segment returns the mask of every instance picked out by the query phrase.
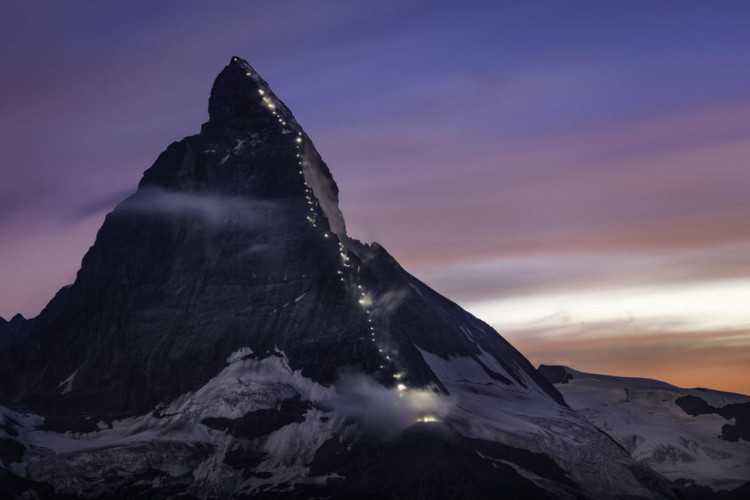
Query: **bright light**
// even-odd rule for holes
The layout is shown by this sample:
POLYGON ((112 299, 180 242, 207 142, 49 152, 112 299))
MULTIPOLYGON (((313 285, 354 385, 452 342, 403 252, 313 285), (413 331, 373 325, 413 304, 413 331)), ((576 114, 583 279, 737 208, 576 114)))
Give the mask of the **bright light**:
MULTIPOLYGON (((366 294, 362 294, 362 296, 359 300, 360 304, 366 307, 368 307, 372 305, 372 298, 370 295, 366 294)), ((367 313, 369 314, 369 310, 367 313)))
POLYGON ((397 390, 400 392, 405 391, 407 388, 406 384, 400 383, 397 386, 397 390))
POLYGON ((416 419, 418 423, 419 422, 438 422, 439 420, 438 418, 430 415, 427 415, 416 419))
POLYGON ((302 140, 299 136, 296 140, 296 142, 301 143, 302 141, 302 140))
POLYGON ((258 91, 260 95, 264 95, 264 91, 262 89, 258 89, 258 91))

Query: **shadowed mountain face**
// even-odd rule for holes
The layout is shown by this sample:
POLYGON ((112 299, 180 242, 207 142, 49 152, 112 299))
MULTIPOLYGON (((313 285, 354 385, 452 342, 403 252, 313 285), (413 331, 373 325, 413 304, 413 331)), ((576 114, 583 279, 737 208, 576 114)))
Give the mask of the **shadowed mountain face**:
POLYGON ((423 386, 437 381, 414 348, 424 347, 443 356, 478 354, 475 343, 453 328, 456 318, 473 325, 485 349, 494 353, 512 375, 507 383, 523 383, 517 373, 524 372, 554 400, 563 402, 558 393, 539 376, 521 355, 488 328, 402 271, 380 246, 367 247, 347 238, 337 203, 337 188, 326 166, 288 110, 249 66, 236 58, 217 77, 209 103, 210 119, 200 134, 172 144, 145 173, 137 192, 108 215, 72 286, 61 292, 53 311, 45 310, 21 344, 12 347, 3 361, 2 398, 38 411, 78 410, 116 416, 141 413, 164 401, 201 386, 222 369, 228 354, 246 345, 261 354, 279 348, 286 353, 293 368, 323 384, 333 383, 340 367, 354 366, 392 385, 394 373, 406 371, 405 382, 423 386), (405 325, 389 325, 388 309, 399 307, 405 325), (420 306, 430 293, 429 309, 420 306), (71 383, 61 390, 61 383, 71 377, 71 383))
POLYGON ((567 406, 559 392, 496 332, 408 274, 380 245, 365 245, 349 237, 338 204, 338 187, 310 140, 283 103, 245 61, 234 57, 216 79, 209 102, 209 119, 199 134, 171 144, 145 173, 136 192, 108 215, 73 284, 61 290, 37 318, 0 321, 0 402, 3 413, 3 480, 18 490, 96 496, 187 493, 206 498, 235 496, 304 497, 314 494, 409 497, 416 491, 430 491, 430 496, 492 498, 501 490, 520 498, 668 495, 660 478, 634 463, 626 452, 567 406), (431 457, 418 470, 423 483, 393 464, 415 463, 423 452, 431 457))

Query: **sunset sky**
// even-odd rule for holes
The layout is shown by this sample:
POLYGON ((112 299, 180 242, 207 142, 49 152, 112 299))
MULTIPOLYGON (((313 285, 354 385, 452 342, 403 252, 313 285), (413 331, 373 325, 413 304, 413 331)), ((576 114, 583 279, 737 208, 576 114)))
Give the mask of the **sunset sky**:
POLYGON ((35 316, 60 286, 71 282, 107 211, 134 190, 142 173, 169 143, 196 132, 207 119, 207 100, 212 81, 233 54, 246 58, 288 105, 316 145, 338 183, 350 236, 383 244, 405 268, 494 327, 534 363, 567 364, 578 370, 656 378, 683 386, 701 386, 750 393, 750 9, 740 2, 419 2, 311 1, 20 2, 6 3, 0 25, 0 316, 35 316))

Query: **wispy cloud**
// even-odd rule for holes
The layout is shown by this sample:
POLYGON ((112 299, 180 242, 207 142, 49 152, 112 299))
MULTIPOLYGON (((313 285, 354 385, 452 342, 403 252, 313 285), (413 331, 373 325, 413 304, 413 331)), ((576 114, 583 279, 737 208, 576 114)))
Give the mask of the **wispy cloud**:
POLYGON ((478 256, 473 259, 460 259, 416 268, 417 275, 432 286, 463 303, 502 298, 517 298, 530 295, 548 295, 558 293, 575 293, 592 289, 601 290, 678 284, 746 278, 750 277, 750 242, 725 245, 708 245, 678 250, 571 252, 555 253, 550 249, 524 255, 488 257, 478 256))
POLYGON ((443 418, 450 412, 451 404, 446 398, 429 389, 387 388, 363 374, 349 372, 342 374, 335 387, 340 397, 324 402, 328 407, 340 411, 359 424, 364 431, 379 439, 391 439, 407 427, 412 425, 420 418, 427 416, 443 418))
MULTIPOLYGON (((750 328, 750 315, 745 298, 750 287, 750 278, 731 280, 682 283, 678 285, 659 285, 630 288, 591 289, 583 291, 566 293, 541 294, 520 298, 498 299, 466 304, 467 309, 502 331, 522 330, 530 325, 536 330, 545 330, 548 337, 559 336, 564 332, 576 332, 580 335, 591 332, 581 326, 589 323, 608 323, 624 325, 631 334, 645 333, 707 331, 719 329, 750 328)), ((609 331, 599 330, 596 336, 606 336, 609 331)))
POLYGON ((157 188, 147 188, 140 190, 117 207, 120 212, 140 213, 167 218, 195 217, 205 225, 211 227, 217 227, 226 225, 247 226, 266 226, 273 223, 268 214, 275 212, 277 216, 286 208, 282 202, 215 195, 208 193, 171 191, 157 188))

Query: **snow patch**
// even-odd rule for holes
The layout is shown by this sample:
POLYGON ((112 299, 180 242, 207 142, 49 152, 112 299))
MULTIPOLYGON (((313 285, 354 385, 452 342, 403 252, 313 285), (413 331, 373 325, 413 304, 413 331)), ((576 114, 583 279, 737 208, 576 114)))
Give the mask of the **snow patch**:
MULTIPOLYGON (((495 441, 511 446, 551 456, 564 469, 570 472, 572 481, 585 486, 590 497, 601 498, 635 493, 647 497, 651 495, 619 461, 627 459, 625 452, 614 446, 606 435, 600 432, 580 414, 556 403, 531 380, 526 388, 516 384, 508 385, 489 376, 476 360, 467 356, 456 356, 445 359, 435 354, 419 349, 424 360, 451 395, 452 406, 446 421, 454 430, 469 438, 495 441)), ((479 358, 492 370, 504 374, 499 363, 480 353, 479 358)))
POLYGON ((687 394, 699 397, 713 405, 722 406, 724 402, 740 403, 750 401, 750 397, 710 390, 682 389, 657 380, 589 374, 565 368, 574 377, 566 383, 555 385, 571 407, 586 416, 588 420, 609 434, 629 451, 635 459, 645 463, 670 479, 686 478, 715 489, 730 489, 744 483, 750 475, 750 445, 743 441, 729 442, 719 438, 723 425, 730 423, 719 415, 711 414, 690 417, 674 401, 679 397, 687 394))
POLYGON ((311 188, 315 197, 318 201, 323 212, 327 219, 331 232, 337 235, 340 241, 345 242, 348 238, 346 232, 346 228, 344 219, 338 205, 338 194, 333 179, 323 171, 319 155, 310 141, 306 139, 302 161, 302 168, 305 181, 311 188))
POLYGON ((71 375, 64 380, 58 384, 58 387, 62 387, 62 394, 66 394, 71 392, 73 383, 76 375, 81 368, 75 370, 71 375))
MULTIPOLYGON (((229 354, 225 368, 198 390, 185 394, 145 415, 114 421, 109 426, 99 423, 97 431, 86 433, 60 433, 35 429, 43 420, 38 417, 23 417, 9 410, 7 414, 21 424, 19 441, 29 450, 24 456, 24 464, 14 464, 14 473, 22 477, 27 473, 36 479, 51 482, 61 491, 94 496, 105 494, 107 485, 86 482, 91 468, 107 464, 108 470, 101 473, 120 475, 125 471, 159 470, 173 477, 192 476, 198 496, 228 497, 246 481, 240 472, 224 462, 225 454, 240 443, 266 455, 257 470, 272 472, 273 476, 264 480, 255 478, 242 488, 325 479, 309 477, 308 465, 318 448, 346 423, 347 418, 344 414, 327 413, 319 406, 322 401, 336 398, 335 388, 320 385, 290 368, 285 353, 277 348, 272 355, 264 359, 248 358, 254 352, 248 347, 242 347, 229 354), (203 419, 209 417, 236 419, 255 411, 276 409, 283 400, 297 397, 314 405, 306 413, 303 422, 289 424, 273 432, 250 441, 204 425, 203 419)), ((0 406, 0 416, 7 412, 0 406)))
POLYGON ((317 450, 339 429, 344 425, 345 419, 341 416, 329 419, 323 417, 329 415, 318 409, 311 409, 306 413, 304 422, 290 424, 268 435, 264 440, 261 449, 266 455, 264 461, 257 467, 256 471, 271 474, 267 479, 253 478, 245 482, 242 487, 242 491, 253 491, 268 485, 277 485, 283 483, 293 484, 301 482, 318 482, 326 478, 310 478, 308 465, 313 459, 317 450))
POLYGON ((246 357, 253 355, 253 350, 249 347, 242 347, 234 352, 226 358, 226 362, 230 364, 241 360, 246 357))

